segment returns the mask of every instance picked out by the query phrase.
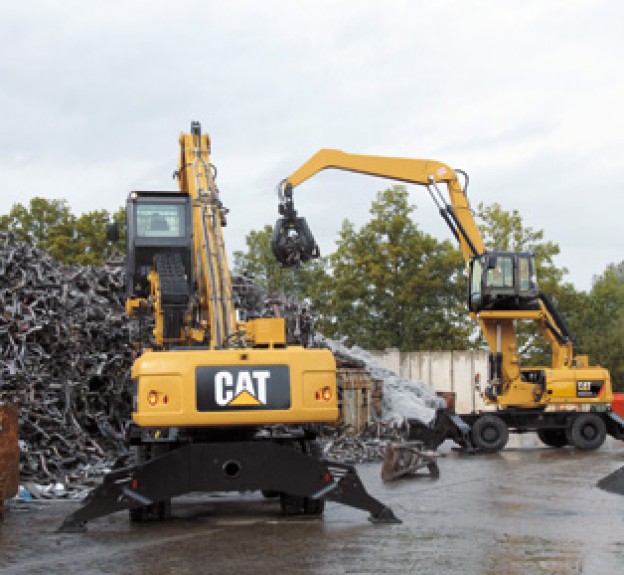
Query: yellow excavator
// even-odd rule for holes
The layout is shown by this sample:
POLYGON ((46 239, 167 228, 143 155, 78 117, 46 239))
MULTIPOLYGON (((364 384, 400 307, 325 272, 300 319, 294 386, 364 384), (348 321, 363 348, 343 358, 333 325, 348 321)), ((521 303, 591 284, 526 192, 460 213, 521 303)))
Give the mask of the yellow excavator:
MULTIPOLYGON (((82 531, 89 520, 128 508, 131 520, 166 519, 171 513, 171 498, 190 492, 238 491, 259 490, 267 496, 279 497, 283 515, 322 515, 326 498, 368 511, 372 522, 398 522, 392 511, 367 493, 354 467, 322 459, 316 435, 319 424, 334 423, 338 416, 335 359, 329 350, 307 348, 287 343, 284 317, 238 319, 222 234, 227 214, 215 182, 216 169, 210 162, 210 139, 194 121, 189 134, 181 134, 178 171, 179 191, 131 191, 127 201, 126 312, 137 320, 135 347, 138 355, 131 372, 133 408, 129 437, 135 461, 106 475, 102 484, 92 491, 82 506, 64 520, 61 531, 82 531)), ((111 241, 118 239, 119 231, 112 224, 108 236, 111 241)))
POLYGON ((582 450, 596 449, 602 445, 608 433, 617 438, 624 438, 624 419, 610 409, 612 390, 609 372, 602 367, 589 365, 588 356, 575 354, 572 337, 563 319, 548 296, 539 290, 533 253, 526 252, 486 251, 466 194, 468 176, 438 161, 351 154, 331 149, 322 149, 278 185, 280 217, 273 231, 272 246, 275 257, 284 266, 298 265, 315 257, 318 252, 305 219, 298 216, 294 206, 293 189, 323 169, 332 168, 396 180, 425 187, 438 207, 440 214, 459 243, 468 274, 467 306, 471 317, 478 321, 491 352, 489 358, 489 376, 483 395, 485 402, 496 409, 479 413, 458 414, 442 409, 428 425, 411 419, 411 438, 425 441, 431 447, 436 449, 447 437, 468 448, 494 453, 505 447, 510 432, 520 433, 534 431, 547 446, 560 447, 570 444, 582 450), (515 322, 532 322, 545 337, 552 351, 551 366, 523 367, 516 343, 515 322), (462 188, 458 175, 463 175, 465 183, 462 188), (448 197, 443 194, 441 187, 446 187, 448 197))

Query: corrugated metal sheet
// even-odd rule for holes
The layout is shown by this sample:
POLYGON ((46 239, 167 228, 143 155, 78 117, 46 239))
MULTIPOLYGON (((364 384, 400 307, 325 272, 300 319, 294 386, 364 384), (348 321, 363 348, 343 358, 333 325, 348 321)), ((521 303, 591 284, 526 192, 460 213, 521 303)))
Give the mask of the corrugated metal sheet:
POLYGON ((381 415, 381 389, 382 383, 373 379, 367 370, 355 368, 338 368, 337 373, 337 380, 339 395, 340 418, 342 424, 352 429, 355 434, 361 431, 371 422, 371 408, 376 414, 381 415))

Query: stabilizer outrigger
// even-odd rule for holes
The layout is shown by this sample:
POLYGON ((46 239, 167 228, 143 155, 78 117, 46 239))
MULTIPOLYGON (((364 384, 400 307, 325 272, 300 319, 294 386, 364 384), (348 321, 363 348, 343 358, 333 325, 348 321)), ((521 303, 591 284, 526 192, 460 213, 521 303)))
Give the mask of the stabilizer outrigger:
POLYGON ((624 495, 624 466, 606 476, 600 480, 597 484, 599 488, 611 493, 615 493, 620 495, 624 495))
POLYGON ((390 508, 368 494, 353 466, 329 461, 271 441, 247 441, 249 442, 195 443, 185 445, 149 461, 112 471, 104 477, 103 483, 92 491, 79 509, 66 517, 58 531, 65 532, 83 532, 90 520, 127 509, 152 509, 163 519, 171 498, 193 492, 238 491, 255 490, 285 494, 302 505, 301 514, 318 514, 308 508, 319 509, 318 501, 331 500, 370 512, 369 520, 375 523, 401 523, 390 508))
POLYGON ((418 419, 408 419, 409 428, 408 435, 409 439, 415 441, 421 441, 427 449, 435 451, 445 440, 450 439, 454 441, 468 452, 471 453, 475 451, 475 447, 472 441, 470 426, 458 415, 452 410, 445 408, 441 408, 436 411, 434 418, 428 423, 424 423, 418 419))

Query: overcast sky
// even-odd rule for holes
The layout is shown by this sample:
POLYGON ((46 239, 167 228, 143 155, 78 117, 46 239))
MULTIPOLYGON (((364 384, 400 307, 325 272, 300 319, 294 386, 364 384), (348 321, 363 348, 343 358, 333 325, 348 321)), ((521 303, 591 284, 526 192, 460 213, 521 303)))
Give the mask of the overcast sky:
MULTIPOLYGON (((75 214, 95 209, 117 210, 131 189, 176 189, 171 174, 176 167, 179 132, 189 130, 191 120, 199 120, 210 135, 222 198, 231 211, 226 237, 229 252, 243 247, 245 234, 277 219, 275 185, 321 147, 339 148, 349 152, 436 159, 469 172, 471 202, 499 202, 507 210, 518 208, 527 225, 541 230, 562 249, 557 264, 569 268, 568 281, 585 290, 608 263, 623 261, 624 89, 624 3, 617 0, 436 0, 369 0, 87 1, 0 0, 0 193, 5 214, 13 204, 38 196, 67 199, 75 214)), ((344 217, 363 225, 376 192, 390 185, 387 181, 328 170, 299 187, 296 205, 307 219, 324 253, 332 251, 344 217)), ((423 188, 414 187, 412 195, 420 228, 441 238, 450 238, 423 188)))

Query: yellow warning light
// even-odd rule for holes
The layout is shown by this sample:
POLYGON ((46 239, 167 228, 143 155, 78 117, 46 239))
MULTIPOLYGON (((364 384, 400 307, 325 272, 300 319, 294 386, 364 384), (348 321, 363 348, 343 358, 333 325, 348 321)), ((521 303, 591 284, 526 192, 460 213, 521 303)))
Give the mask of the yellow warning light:
POLYGON ((329 401, 332 399, 332 392, 331 387, 327 386, 319 390, 316 391, 315 396, 316 400, 320 400, 329 401))
POLYGON ((153 407, 157 405, 158 401, 158 392, 153 390, 149 392, 148 397, 148 405, 153 407))

